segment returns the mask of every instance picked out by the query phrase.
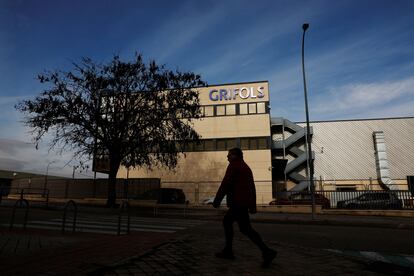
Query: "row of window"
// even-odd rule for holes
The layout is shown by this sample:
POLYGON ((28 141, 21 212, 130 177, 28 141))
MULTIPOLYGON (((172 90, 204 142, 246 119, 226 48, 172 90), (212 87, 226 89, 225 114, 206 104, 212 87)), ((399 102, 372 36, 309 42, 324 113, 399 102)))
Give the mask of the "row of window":
POLYGON ((241 148, 243 150, 249 150, 270 149, 270 137, 250 137, 248 138, 233 138, 211 139, 205 139, 201 140, 197 143, 198 142, 192 142, 188 143, 185 147, 185 152, 204 151, 226 151, 232 148, 237 147, 241 148))
MULTIPOLYGON (((171 143, 163 143, 162 148, 157 147, 153 152, 168 152, 172 150, 182 149, 183 147, 184 152, 216 151, 226 151, 233 148, 238 147, 244 150, 257 150, 270 149, 271 145, 271 137, 247 137, 245 138, 230 138, 208 139, 202 139, 197 142, 195 141, 191 141, 186 143, 182 142, 177 142, 171 141, 171 143)), ((107 154, 106 150, 100 149, 97 147, 94 154, 96 156, 106 156, 107 154)))
POLYGON ((243 103, 229 104, 217 105, 201 106, 202 117, 226 116, 238 115, 257 114, 262 114, 269 113, 267 106, 268 102, 256 102, 252 103, 243 103))
MULTIPOLYGON (((264 114, 269 113, 268 102, 255 102, 253 103, 242 103, 230 104, 216 105, 200 106, 201 112, 201 117, 231 116, 239 115, 260 114, 264 114)), ((179 118, 188 118, 191 112, 184 110, 177 110, 176 114, 172 116, 176 116, 179 118)), ((107 110, 102 113, 102 117, 109 120, 113 119, 113 112, 107 110)), ((122 111, 116 114, 119 121, 124 120, 122 111)))

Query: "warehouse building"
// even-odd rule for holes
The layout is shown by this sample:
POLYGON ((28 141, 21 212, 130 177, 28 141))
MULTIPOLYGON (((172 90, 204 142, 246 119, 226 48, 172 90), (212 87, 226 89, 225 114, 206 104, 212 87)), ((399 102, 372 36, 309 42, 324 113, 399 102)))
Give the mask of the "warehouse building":
MULTIPOLYGON (((352 190, 406 190, 410 188, 407 177, 414 175, 414 118, 401 118, 324 121, 311 122, 312 146, 315 171, 314 175, 317 190, 331 191, 352 190)), ((305 151, 305 123, 299 123, 295 124, 286 119, 280 118, 272 118, 272 125, 274 158, 281 159, 287 159, 287 165, 282 176, 275 176, 274 181, 278 182, 275 190, 302 190, 307 188, 307 155, 305 151)))

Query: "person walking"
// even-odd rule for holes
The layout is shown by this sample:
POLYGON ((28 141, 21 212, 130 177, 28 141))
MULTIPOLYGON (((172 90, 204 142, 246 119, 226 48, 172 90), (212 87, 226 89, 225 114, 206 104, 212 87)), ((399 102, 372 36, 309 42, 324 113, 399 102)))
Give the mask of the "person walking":
POLYGON ((224 249, 216 254, 216 257, 230 260, 234 259, 232 243, 234 234, 233 229, 233 223, 237 221, 241 233, 247 236, 262 252, 263 261, 262 266, 267 267, 271 264, 277 253, 275 250, 271 249, 265 244, 260 236, 251 226, 249 214, 254 214, 257 212, 256 207, 256 191, 252 172, 249 166, 243 161, 243 151, 239 148, 233 148, 228 151, 227 158, 229 162, 225 175, 217 192, 213 204, 213 208, 219 208, 224 196, 227 196, 227 205, 229 208, 223 219, 223 224, 225 235, 225 245, 224 249))

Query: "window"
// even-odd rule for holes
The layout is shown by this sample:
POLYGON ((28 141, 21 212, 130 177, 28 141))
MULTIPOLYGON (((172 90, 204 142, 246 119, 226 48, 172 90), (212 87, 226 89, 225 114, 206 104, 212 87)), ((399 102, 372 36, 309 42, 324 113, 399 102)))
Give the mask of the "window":
POLYGON ((232 105, 226 105, 226 115, 235 115, 236 113, 236 107, 233 103, 232 105))
POLYGON ((227 139, 227 147, 228 151, 229 149, 237 147, 237 139, 227 139))
POLYGON ((216 108, 216 115, 218 116, 222 116, 226 115, 225 110, 225 105, 217 105, 216 108))
POLYGON ((249 106, 249 114, 253 114, 257 113, 256 107, 256 103, 250 103, 249 106))
POLYGON ((224 139, 220 139, 218 140, 217 141, 217 145, 216 150, 226 150, 226 140, 224 139))
POLYGON ((240 115, 255 114, 262 114, 267 113, 267 102, 257 102, 253 103, 228 104, 205 106, 201 106, 202 117, 224 116, 240 115))
POLYGON ((193 151, 194 149, 194 143, 192 142, 187 142, 184 146, 184 150, 187 151, 193 151))
POLYGON ((214 106, 204 106, 204 116, 206 117, 210 117, 214 116, 214 106))
POLYGON ((243 138, 241 139, 240 140, 240 146, 242 150, 246 150, 249 149, 249 138, 243 138))
POLYGON ((195 151, 203 151, 204 149, 204 141, 201 140, 197 143, 195 143, 194 148, 195 151))
POLYGON ((215 150, 215 145, 214 140, 205 140, 205 150, 207 151, 211 151, 215 150))
POLYGON ((250 145, 249 149, 256 150, 254 149, 258 149, 258 142, 257 140, 259 139, 254 138, 250 138, 250 145))
POLYGON ((261 114, 262 113, 266 113, 266 103, 262 102, 258 103, 257 104, 257 113, 261 114))
POLYGON ((239 107, 239 114, 248 114, 248 108, 247 104, 240 104, 239 107))
MULTIPOLYGON (((228 150, 232 148, 239 147, 243 150, 269 149, 269 137, 251 137, 249 138, 232 138, 210 139, 203 139, 198 142, 192 141, 184 141, 180 142, 177 146, 182 147, 184 151, 188 152, 215 151, 224 151, 228 150)), ((169 148, 169 146, 174 146, 174 144, 165 144, 161 151, 167 151, 169 148)))
POLYGON ((257 138, 258 145, 258 149, 266 149, 268 148, 267 143, 267 138, 257 138))

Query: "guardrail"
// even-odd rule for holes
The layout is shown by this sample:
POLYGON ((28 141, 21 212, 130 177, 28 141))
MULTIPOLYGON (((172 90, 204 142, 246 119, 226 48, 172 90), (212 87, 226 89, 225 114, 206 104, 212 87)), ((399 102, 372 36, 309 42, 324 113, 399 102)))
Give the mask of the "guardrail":
POLYGON ((22 202, 23 203, 26 205, 25 209, 25 213, 23 225, 23 229, 26 229, 27 222, 29 209, 29 204, 27 200, 25 199, 18 199, 15 203, 12 211, 12 215, 11 217, 9 229, 11 230, 13 228, 15 217, 15 213, 18 205, 22 206, 22 202))
POLYGON ((120 209, 118 219, 118 224, 117 233, 118 237, 121 233, 121 229, 122 215, 126 210, 127 214, 127 223, 126 234, 129 234, 130 232, 130 218, 129 205, 128 201, 123 201, 120 206, 120 209))
POLYGON ((66 221, 67 213, 69 206, 73 206, 73 210, 74 216, 73 214, 72 231, 73 234, 76 230, 77 210, 78 212, 77 206, 75 201, 71 200, 69 200, 65 205, 64 207, 62 223, 62 229, 61 231, 63 235, 65 233, 66 221))

